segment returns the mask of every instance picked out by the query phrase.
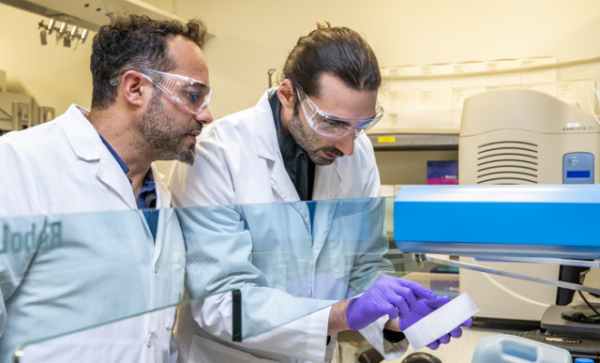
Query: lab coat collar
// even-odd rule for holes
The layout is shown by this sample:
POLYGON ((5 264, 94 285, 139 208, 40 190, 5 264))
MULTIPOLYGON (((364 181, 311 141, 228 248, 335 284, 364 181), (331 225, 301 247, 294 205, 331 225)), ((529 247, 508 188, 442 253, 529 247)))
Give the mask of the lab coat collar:
POLYGON ((257 152, 259 157, 273 161, 278 160, 277 156, 281 159, 277 135, 277 131, 275 127, 271 108, 268 100, 270 96, 277 88, 273 88, 266 91, 261 98, 255 108, 254 121, 253 119, 257 152))
POLYGON ((102 147, 102 142, 97 132, 91 123, 88 121, 89 111, 73 103, 65 113, 66 117, 60 118, 60 122, 63 127, 64 131, 69 142, 76 155, 80 158, 86 161, 94 161, 100 159, 102 147))
POLYGON ((97 131, 88 120, 89 112, 78 105, 72 104, 66 112, 66 117, 61 118, 61 122, 68 140, 77 157, 89 162, 98 162, 98 166, 97 177, 106 185, 117 193, 130 209, 137 209, 135 197, 128 179, 119 165, 111 153, 103 144, 97 131))

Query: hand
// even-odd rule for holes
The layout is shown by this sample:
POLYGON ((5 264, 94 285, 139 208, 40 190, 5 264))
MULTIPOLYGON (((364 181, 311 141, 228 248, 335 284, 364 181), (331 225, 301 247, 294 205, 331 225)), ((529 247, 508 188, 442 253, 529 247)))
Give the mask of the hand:
POLYGON ((390 319, 394 319, 398 317, 401 319, 407 318, 410 312, 418 306, 418 301, 425 299, 433 300, 437 298, 436 294, 430 290, 412 281, 389 276, 382 276, 361 296, 350 301, 346 310, 346 318, 349 328, 353 330, 359 330, 367 326, 383 316, 388 315, 390 319))
MULTIPOLYGON (((445 296, 432 300, 419 300, 415 309, 413 309, 408 317, 404 319, 400 319, 399 324, 400 330, 403 331, 417 322, 435 310, 449 302, 451 298, 445 296)), ((448 334, 441 337, 437 340, 426 346, 435 351, 441 344, 445 344, 449 343, 451 338, 460 338, 462 335, 462 331, 461 327, 470 327, 474 321, 470 318, 469 319, 454 329, 448 334)))

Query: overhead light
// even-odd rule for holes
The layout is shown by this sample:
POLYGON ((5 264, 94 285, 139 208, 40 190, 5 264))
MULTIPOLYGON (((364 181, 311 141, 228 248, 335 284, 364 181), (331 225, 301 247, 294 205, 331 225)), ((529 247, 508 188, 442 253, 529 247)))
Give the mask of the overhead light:
POLYGON ((41 28, 40 35, 40 40, 42 45, 47 45, 47 35, 52 33, 56 30, 56 36, 57 44, 62 38, 64 47, 71 47, 71 41, 77 41, 81 40, 82 45, 85 42, 89 34, 89 30, 84 28, 80 36, 78 26, 73 26, 73 28, 69 29, 67 23, 63 21, 60 27, 55 26, 56 22, 55 19, 50 19, 48 25, 45 25, 43 20, 38 23, 38 28, 41 28))
POLYGON ((78 38, 78 34, 77 31, 78 27, 77 26, 73 26, 72 31, 71 29, 70 37, 71 39, 75 39, 76 35, 78 38))
MULTIPOLYGON (((55 21, 54 19, 50 19, 50 20, 47 27, 48 33, 50 35, 51 35, 54 29, 54 25, 55 21)), ((43 25, 43 20, 42 23, 43 25)))
POLYGON ((60 38, 63 34, 66 28, 66 24, 64 21, 61 25, 61 26, 58 31, 57 37, 60 38))

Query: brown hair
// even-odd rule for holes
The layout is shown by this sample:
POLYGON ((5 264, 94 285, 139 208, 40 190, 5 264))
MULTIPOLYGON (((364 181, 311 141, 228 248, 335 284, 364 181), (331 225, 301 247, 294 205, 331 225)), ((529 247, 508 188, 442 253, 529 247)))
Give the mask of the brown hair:
POLYGON ((359 91, 377 91, 381 84, 381 75, 376 57, 370 46, 357 32, 345 27, 332 27, 327 21, 325 25, 317 24, 317 29, 306 36, 301 37, 285 62, 282 77, 290 80, 295 87, 299 87, 304 93, 318 97, 320 91, 318 82, 322 74, 327 73, 339 78, 347 87, 359 91))

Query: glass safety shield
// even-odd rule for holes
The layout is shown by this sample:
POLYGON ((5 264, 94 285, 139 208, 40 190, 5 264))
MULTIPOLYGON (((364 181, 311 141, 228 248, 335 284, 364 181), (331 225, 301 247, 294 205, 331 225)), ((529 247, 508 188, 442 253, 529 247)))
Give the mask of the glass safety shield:
POLYGON ((263 334, 280 334, 292 325, 301 330, 315 318, 322 319, 332 304, 357 296, 367 290, 380 276, 387 275, 401 277, 419 268, 412 257, 390 247, 391 230, 384 228, 391 220, 392 199, 376 198, 345 200, 171 209, 160 210, 158 233, 155 241, 146 225, 141 211, 10 218, 1 220, 2 238, 0 281, 2 287, 0 344, 3 362, 17 354, 21 362, 47 362, 50 356, 62 361, 100 359, 104 361, 137 361, 148 354, 158 354, 165 347, 164 360, 168 360, 168 344, 174 327, 176 339, 187 339, 176 330, 191 324, 222 324, 232 328, 222 339, 231 342, 243 342, 263 334), (207 319, 207 312, 214 312, 213 320, 207 319), (179 308, 176 321, 175 308, 179 308))

